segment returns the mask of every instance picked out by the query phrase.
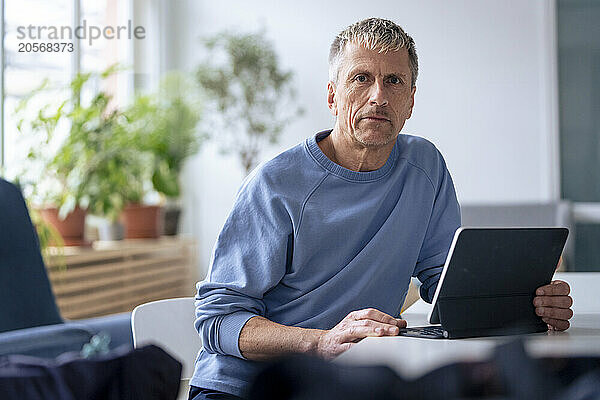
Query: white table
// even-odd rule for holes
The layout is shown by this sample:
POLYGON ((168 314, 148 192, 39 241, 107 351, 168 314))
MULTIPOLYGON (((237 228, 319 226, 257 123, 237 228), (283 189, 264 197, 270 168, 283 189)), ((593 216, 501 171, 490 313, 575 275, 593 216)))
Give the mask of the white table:
MULTIPOLYGON (((496 345, 516 339, 514 336, 462 339, 430 339, 399 336, 393 337, 373 337, 365 338, 336 359, 337 363, 353 365, 386 365, 405 378, 413 379, 444 365, 460 361, 480 361, 489 358, 496 345)), ((526 349, 530 355, 538 357, 543 356, 590 355, 600 356, 600 313, 589 313, 585 314, 576 314, 571 321, 571 327, 565 332, 550 331, 546 333, 523 335, 526 349)), ((409 326, 427 326, 426 313, 407 313, 403 314, 409 326)))

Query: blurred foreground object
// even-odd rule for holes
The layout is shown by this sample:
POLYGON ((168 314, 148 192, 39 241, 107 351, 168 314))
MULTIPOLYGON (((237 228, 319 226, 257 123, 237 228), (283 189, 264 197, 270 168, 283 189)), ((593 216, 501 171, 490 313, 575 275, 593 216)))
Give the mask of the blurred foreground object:
POLYGON ((101 399, 105 400, 116 399, 175 400, 178 392, 181 364, 158 346, 150 345, 143 348, 132 350, 125 348, 118 349, 111 353, 86 359, 81 357, 76 353, 67 353, 55 360, 46 360, 33 357, 15 356, 0 358, 0 392, 3 400, 21 399, 36 400, 71 399, 76 400, 101 399))
POLYGON ((529 399, 579 400, 600 398, 600 357, 556 357, 535 359, 527 355, 521 341, 517 340, 497 346, 488 361, 478 362, 461 362, 444 366, 413 380, 403 379, 387 367, 357 367, 341 366, 318 359, 301 356, 284 358, 267 366, 255 379, 248 396, 249 400, 292 399, 296 400, 305 399, 319 400, 332 399, 358 400, 363 399, 432 399, 501 399, 506 400, 529 399))
POLYGON ((0 315, 0 355, 15 354, 30 355, 42 357, 54 357, 66 351, 81 350, 82 346, 89 341, 93 334, 103 330, 110 335, 114 347, 125 345, 131 349, 133 342, 130 325, 130 314, 126 313, 76 322, 63 320, 59 312, 40 251, 36 234, 28 214, 24 200, 18 188, 6 181, 0 179, 0 255, 0 301, 2 308, 0 315))

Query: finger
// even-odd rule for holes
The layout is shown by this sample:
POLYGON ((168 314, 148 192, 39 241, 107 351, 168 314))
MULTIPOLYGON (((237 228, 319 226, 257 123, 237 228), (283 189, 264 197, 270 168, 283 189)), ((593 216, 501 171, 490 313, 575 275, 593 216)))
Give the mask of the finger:
POLYGON ((391 329, 394 328, 398 328, 398 324, 389 324, 376 321, 372 320, 356 320, 358 321, 354 321, 347 325, 349 327, 356 325, 366 327, 370 327, 373 329, 380 328, 384 330, 396 331, 399 329, 391 329))
POLYGON ((402 319, 396 319, 396 325, 400 328, 406 328, 407 326, 407 321, 402 319))
POLYGON ((573 304, 573 299, 569 296, 536 296, 533 302, 534 306, 539 307, 545 307, 566 308, 570 308, 573 304))
POLYGON ((560 320, 549 318, 542 318, 543 321, 552 327, 556 330, 563 331, 569 328, 571 326, 570 325, 569 321, 564 320, 560 320))
POLYGON ((570 288, 567 282, 556 280, 549 284, 542 286, 536 290, 536 295, 540 296, 544 295, 545 296, 565 296, 570 294, 570 288))
POLYGON ((352 327, 339 333, 338 337, 339 343, 355 343, 359 340, 371 336, 383 336, 379 333, 376 333, 374 329, 363 327, 352 327))
POLYGON ((539 316, 552 319, 563 320, 567 320, 573 317, 573 312, 571 309, 567 309, 547 307, 536 307, 535 310, 536 314, 539 316))
POLYGON ((374 337, 388 335, 397 335, 399 331, 398 326, 389 326, 389 328, 354 325, 344 330, 339 334, 339 338, 341 343, 353 342, 357 339, 361 339, 367 337, 374 337))
POLYGON ((353 320, 357 320, 368 319, 385 323, 396 325, 396 319, 389 315, 379 310, 372 308, 367 308, 369 309, 364 309, 353 312, 349 314, 353 320))

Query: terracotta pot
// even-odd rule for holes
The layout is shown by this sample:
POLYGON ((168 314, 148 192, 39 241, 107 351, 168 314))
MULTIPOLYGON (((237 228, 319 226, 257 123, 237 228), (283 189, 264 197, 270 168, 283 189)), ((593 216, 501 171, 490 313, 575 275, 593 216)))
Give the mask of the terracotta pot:
POLYGON ((58 214, 59 212, 58 208, 47 208, 39 210, 42 218, 47 222, 53 225, 59 232, 67 246, 78 246, 85 245, 84 237, 84 233, 86 210, 76 207, 72 212, 68 214, 64 220, 60 219, 58 214))
POLYGON ((159 238, 162 232, 162 208, 158 206, 148 206, 136 204, 131 204, 126 206, 121 215, 121 220, 125 228, 125 238, 129 239, 140 238, 159 238))

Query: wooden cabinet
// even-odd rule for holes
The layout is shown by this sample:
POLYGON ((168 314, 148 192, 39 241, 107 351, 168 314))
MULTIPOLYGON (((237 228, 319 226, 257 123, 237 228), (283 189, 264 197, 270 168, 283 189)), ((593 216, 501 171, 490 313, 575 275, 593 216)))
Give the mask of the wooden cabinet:
POLYGON ((175 297, 193 296, 195 292, 197 248, 196 242, 192 239, 166 237, 159 239, 129 240, 110 242, 95 242, 92 248, 65 247, 63 256, 56 252, 46 260, 49 276, 58 305, 63 317, 69 319, 78 319, 130 311, 138 305, 150 301, 175 297))

